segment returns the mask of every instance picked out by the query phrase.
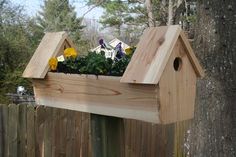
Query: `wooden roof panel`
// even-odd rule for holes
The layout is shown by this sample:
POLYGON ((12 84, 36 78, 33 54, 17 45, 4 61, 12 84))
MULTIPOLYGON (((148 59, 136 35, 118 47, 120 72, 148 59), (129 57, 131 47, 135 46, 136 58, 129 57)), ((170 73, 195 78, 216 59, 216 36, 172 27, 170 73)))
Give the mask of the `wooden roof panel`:
POLYGON ((175 26, 169 26, 155 27, 147 28, 144 32, 139 42, 136 50, 123 76, 121 80, 122 83, 133 83, 152 84, 156 84, 158 83, 162 73, 164 70, 165 66, 177 40, 181 31, 181 28, 177 25, 173 25, 175 26))
POLYGON ((188 54, 187 52, 188 58, 189 58, 191 63, 192 63, 194 69, 198 77, 204 77, 205 74, 203 69, 200 64, 196 56, 195 55, 193 50, 188 40, 188 39, 183 31, 181 31, 180 36, 183 43, 183 44, 187 50, 188 54))
POLYGON ((186 52, 198 77, 204 77, 204 72, 195 55, 187 38, 179 25, 173 25, 171 26, 167 26, 155 27, 147 28, 144 32, 137 46, 137 48, 121 80, 122 83, 130 83, 153 84, 158 84, 165 67, 171 54, 176 43, 178 39, 182 40, 187 52, 186 52))
POLYGON ((48 61, 51 57, 55 57, 57 54, 62 45, 68 36, 66 32, 54 32, 50 33, 46 33, 35 52, 27 66, 23 74, 23 77, 28 78, 44 78, 49 69, 48 61))

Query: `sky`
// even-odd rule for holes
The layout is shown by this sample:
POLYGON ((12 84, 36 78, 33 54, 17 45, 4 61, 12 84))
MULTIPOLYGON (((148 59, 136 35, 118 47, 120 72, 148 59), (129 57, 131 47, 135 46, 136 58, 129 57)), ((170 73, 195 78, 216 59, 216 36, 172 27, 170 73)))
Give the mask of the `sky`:
MULTIPOLYGON (((45 0, 12 0, 10 1, 14 4, 18 4, 22 5, 25 9, 26 13, 31 16, 37 15, 36 14, 40 9, 40 5, 43 5, 43 1, 45 0)), ((77 16, 80 17, 89 10, 89 9, 84 1, 85 0, 70 0, 71 3, 74 7, 75 5, 75 11, 77 12, 77 16)), ((100 8, 95 8, 84 16, 86 17, 84 18, 95 19, 99 19, 99 18, 102 14, 102 9, 100 8)))

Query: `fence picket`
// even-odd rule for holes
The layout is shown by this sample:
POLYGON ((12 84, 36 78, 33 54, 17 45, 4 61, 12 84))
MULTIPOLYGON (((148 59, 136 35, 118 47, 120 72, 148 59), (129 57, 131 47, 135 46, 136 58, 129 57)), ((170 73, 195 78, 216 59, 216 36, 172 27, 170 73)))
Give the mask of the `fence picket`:
POLYGON ((4 133, 3 118, 3 105, 0 104, 0 156, 3 157, 4 153, 4 133))
POLYGON ((46 113, 47 117, 45 120, 44 133, 44 157, 52 157, 52 108, 47 107, 46 109, 46 113))
POLYGON ((9 147, 8 142, 9 144, 8 139, 8 106, 6 105, 2 105, 2 115, 3 119, 2 117, 3 129, 3 147, 2 145, 3 149, 2 147, 3 153, 3 157, 8 157, 9 147))
POLYGON ((36 152, 35 157, 42 157, 44 153, 44 140, 43 142, 44 136, 44 125, 45 125, 44 123, 46 118, 46 114, 45 107, 43 106, 37 106, 36 109, 35 130, 35 134, 36 136, 35 141, 36 139, 35 144, 36 144, 35 149, 36 152))
POLYGON ((75 130, 74 121, 73 117, 75 116, 75 111, 68 111, 67 116, 66 132, 66 157, 76 157, 75 154, 75 149, 74 144, 75 138, 74 134, 75 136, 75 130))
POLYGON ((59 129, 60 130, 56 130, 60 132, 60 136, 57 138, 61 139, 59 141, 58 149, 60 154, 60 157, 66 157, 66 143, 67 145, 66 140, 66 131, 67 115, 67 110, 59 109, 58 121, 59 129))
POLYGON ((89 141, 90 136, 89 134, 90 120, 89 115, 86 113, 82 113, 81 120, 82 118, 81 125, 81 144, 80 142, 81 148, 81 156, 90 156, 89 152, 90 148, 90 139, 89 141))
POLYGON ((27 106, 25 104, 21 104, 20 106, 19 104, 19 112, 18 129, 17 133, 18 135, 18 155, 16 156, 21 157, 25 157, 26 155, 26 132, 27 134, 26 126, 27 110, 27 106))
POLYGON ((27 157, 35 157, 35 110, 34 106, 30 105, 28 105, 27 108, 27 120, 26 118, 27 124, 27 157))
POLYGON ((9 157, 17 157, 18 152, 17 145, 18 147, 17 142, 18 141, 17 138, 18 138, 17 135, 18 124, 19 106, 17 105, 11 104, 10 106, 9 104, 9 109, 8 120, 9 118, 8 125, 8 131, 9 151, 8 149, 9 153, 9 157))

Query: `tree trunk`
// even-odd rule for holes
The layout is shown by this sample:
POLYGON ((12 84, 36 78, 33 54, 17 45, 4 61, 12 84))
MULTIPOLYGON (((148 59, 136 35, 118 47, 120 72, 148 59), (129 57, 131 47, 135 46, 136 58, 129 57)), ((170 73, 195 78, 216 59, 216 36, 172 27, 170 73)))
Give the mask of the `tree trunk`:
POLYGON ((206 77, 202 80, 198 82, 198 92, 194 121, 192 126, 191 139, 191 157, 236 157, 236 64, 236 0, 198 0, 197 17, 197 21, 195 35, 195 50, 204 67, 206 70, 206 77))
POLYGON ((173 23, 173 0, 169 0, 168 5, 168 20, 167 25, 172 25, 173 23))
POLYGON ((155 21, 153 15, 152 8, 152 4, 151 0, 146 0, 146 5, 148 16, 148 23, 149 27, 154 27, 155 25, 155 21))

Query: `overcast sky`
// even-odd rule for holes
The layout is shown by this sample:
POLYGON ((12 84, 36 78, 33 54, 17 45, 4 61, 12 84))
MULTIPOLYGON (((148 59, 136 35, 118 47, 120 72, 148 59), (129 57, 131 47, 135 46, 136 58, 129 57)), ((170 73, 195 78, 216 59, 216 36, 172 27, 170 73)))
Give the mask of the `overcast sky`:
MULTIPOLYGON (((14 4, 18 4, 22 5, 25 9, 26 13, 31 16, 37 15, 36 14, 40 9, 40 5, 43 5, 43 1, 45 0, 12 0, 10 1, 14 4)), ((77 12, 77 16, 80 17, 89 10, 89 9, 83 1, 84 0, 70 0, 70 1, 75 7, 75 11, 77 12)), ((87 18, 94 19, 98 19, 102 14, 102 9, 98 8, 95 8, 87 14, 84 16, 87 18)))

